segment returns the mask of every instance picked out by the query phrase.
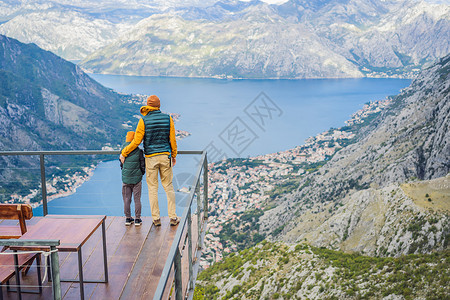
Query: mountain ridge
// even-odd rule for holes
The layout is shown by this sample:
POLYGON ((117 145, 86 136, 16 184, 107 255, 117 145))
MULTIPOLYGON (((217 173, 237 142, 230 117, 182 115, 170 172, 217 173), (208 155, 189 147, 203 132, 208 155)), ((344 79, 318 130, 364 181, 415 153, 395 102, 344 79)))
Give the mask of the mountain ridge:
POLYGON ((450 52, 447 37, 450 33, 450 8, 448 4, 414 0, 372 1, 353 0, 349 1, 331 0, 310 2, 299 0, 293 0, 277 5, 270 4, 260 1, 209 1, 202 3, 195 1, 186 3, 151 1, 125 3, 120 0, 115 6, 109 1, 94 4, 91 0, 69 3, 64 0, 55 0, 45 4, 35 0, 26 5, 20 2, 12 5, 0 0, 0 6, 5 8, 0 15, 0 32, 24 42, 34 42, 41 47, 71 60, 84 60, 82 68, 98 73, 135 75, 231 78, 299 78, 412 77, 423 67, 450 52), (178 18, 183 32, 164 24, 178 18), (133 52, 140 52, 139 57, 133 52))
POLYGON ((450 7, 446 5, 431 4, 415 1, 372 1, 368 3, 357 0, 347 1, 324 1, 316 6, 293 0, 278 6, 257 2, 250 5, 235 5, 236 10, 226 6, 213 6, 192 11, 180 9, 156 14, 141 21, 126 35, 87 57, 80 65, 92 72, 99 73, 133 75, 238 78, 302 78, 383 77, 410 76, 423 66, 450 52, 446 37, 450 32, 450 7))

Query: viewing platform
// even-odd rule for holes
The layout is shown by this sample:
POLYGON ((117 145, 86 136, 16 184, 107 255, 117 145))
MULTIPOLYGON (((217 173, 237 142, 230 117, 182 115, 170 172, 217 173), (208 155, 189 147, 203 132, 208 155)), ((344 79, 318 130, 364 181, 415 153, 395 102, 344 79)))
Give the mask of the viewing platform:
MULTIPOLYGON (((203 240, 205 235, 208 206, 207 199, 207 187, 208 177, 206 151, 179 151, 183 156, 188 154, 201 156, 180 223, 171 227, 168 217, 161 217, 161 226, 154 226, 151 217, 147 216, 142 217, 142 226, 125 226, 125 217, 121 216, 57 215, 45 214, 48 210, 46 201, 44 201, 44 216, 35 216, 26 222, 27 232, 20 239, 0 239, 1 246, 16 242, 23 246, 10 246, 20 253, 24 250, 38 250, 42 248, 29 246, 32 241, 27 239, 39 231, 38 235, 52 239, 62 230, 49 225, 62 221, 69 222, 57 249, 59 268, 50 271, 50 260, 41 255, 41 275, 48 274, 42 283, 42 292, 38 293, 37 261, 33 262, 27 273, 20 271, 19 286, 16 282, 16 275, 10 278, 9 283, 12 289, 21 288, 21 299, 192 299, 196 276, 198 272, 203 240), (84 224, 83 217, 87 222, 95 218, 100 220, 77 246, 69 240, 83 230, 82 225, 70 226, 70 218, 78 219, 78 224, 84 224), (58 281, 59 287, 55 286, 54 281, 58 281), (71 278, 71 282, 67 282, 65 278, 71 278), (57 276, 53 281, 50 275, 57 276), (25 291, 32 289, 35 293, 25 291), (80 269, 82 279, 80 284, 80 269)), ((11 291, 4 282, 2 288, 3 299, 19 299, 19 293, 11 291)), ((24 153, 9 152, 5 155, 64 155, 56 152, 24 153)), ((18 225, 18 220, 0 220, 0 233, 2 226, 18 225)), ((118 155, 118 151, 99 151, 95 154, 113 154, 118 155)), ((45 185, 42 191, 44 200, 46 198, 45 185)), ((41 170, 41 174, 45 175, 45 170, 41 170)), ((149 201, 143 197, 140 201, 149 201)), ((159 201, 166 201, 165 196, 159 201)), ((69 154, 79 154, 75 151, 69 154)))

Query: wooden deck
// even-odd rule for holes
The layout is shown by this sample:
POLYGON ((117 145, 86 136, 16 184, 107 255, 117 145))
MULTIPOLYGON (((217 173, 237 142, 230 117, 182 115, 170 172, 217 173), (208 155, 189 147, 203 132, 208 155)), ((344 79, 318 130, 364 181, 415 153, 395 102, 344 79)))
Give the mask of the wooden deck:
MULTIPOLYGON (((168 217, 162 217, 162 227, 153 227, 151 217, 142 217, 143 223, 140 227, 124 225, 124 217, 107 216, 106 221, 106 233, 109 279, 109 283, 84 283, 85 299, 152 299, 157 286, 178 226, 170 226, 168 217)), ((101 226, 90 238, 82 248, 85 280, 103 280, 103 266, 101 226)), ((78 269, 76 253, 59 252, 61 278, 77 278, 78 269)), ((62 299, 80 299, 79 283, 61 282, 62 299)), ((43 294, 22 293, 22 299, 52 299, 51 283, 45 280, 43 294)), ((22 280, 22 285, 29 285, 37 290, 37 273, 35 262, 29 272, 22 280)), ((183 250, 183 289, 186 290, 187 276, 187 252, 183 250)), ((3 293, 4 299, 17 299, 17 294, 13 292, 7 292, 3 286, 3 293)), ((195 237, 196 223, 196 218, 193 218, 192 229, 195 237)), ((35 217, 26 224, 31 226, 39 219, 35 217)), ((196 238, 192 244, 197 245, 196 238)), ((170 290, 168 287, 167 296, 170 290)), ((14 285, 14 280, 10 283, 14 285)))

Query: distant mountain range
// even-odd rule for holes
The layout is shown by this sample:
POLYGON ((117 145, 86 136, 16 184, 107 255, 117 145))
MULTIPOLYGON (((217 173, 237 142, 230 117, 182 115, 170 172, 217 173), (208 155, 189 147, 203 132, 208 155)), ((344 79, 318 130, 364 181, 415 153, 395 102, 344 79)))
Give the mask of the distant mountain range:
POLYGON ((273 6, 260 2, 220 2, 210 7, 190 9, 176 9, 152 16, 139 22, 132 30, 112 43, 90 55, 81 63, 82 67, 94 72, 117 74, 210 77, 259 78, 319 78, 404 75, 418 70, 425 64, 445 55, 450 52, 450 45, 447 38, 450 34, 450 5, 440 6, 413 1, 373 1, 351 0, 310 1, 292 0, 282 5, 273 6))
POLYGON ((34 43, 43 49, 48 50, 68 60, 81 60, 91 53, 107 44, 129 29, 140 20, 152 14, 154 10, 143 5, 132 8, 126 8, 124 3, 116 2, 103 2, 105 6, 100 6, 94 1, 25 1, 0 1, 0 33, 17 39, 24 43, 34 43))
POLYGON ((30 1, 14 0, 0 0, 0 33, 17 39, 25 43, 36 43, 39 47, 52 52, 68 60, 78 61, 84 58, 89 54, 113 41, 141 20, 153 14, 182 5, 191 5, 198 6, 211 5, 214 1, 199 1, 195 0, 182 2, 170 0, 158 0, 129 1, 121 0, 116 1, 106 0, 99 1, 91 0, 78 0, 74 1, 62 0, 34 0, 30 1))
POLYGON ((413 0, 364 1, 360 0, 328 0, 318 1, 292 0, 280 5, 272 5, 259 1, 242 2, 238 1, 201 2, 197 1, 181 2, 177 1, 111 2, 78 1, 69 3, 61 0, 49 2, 34 1, 25 5, 20 1, 0 2, 0 7, 7 7, 0 16, 4 21, 0 26, 0 32, 25 42, 33 42, 68 59, 83 60, 81 66, 89 71, 101 73, 140 75, 250 78, 299 78, 380 76, 384 77, 411 76, 423 66, 450 52, 450 5, 413 0))
MULTIPOLYGON (((41 49, 33 44, 23 44, 16 40, 0 35, 0 149, 9 151, 32 150, 63 150, 77 149, 98 150, 105 146, 115 146, 123 142, 126 130, 122 125, 125 121, 133 119, 132 115, 136 113, 137 106, 126 103, 132 96, 120 95, 94 81, 77 66, 64 60, 52 53, 41 49)), ((0 171, 1 191, 29 193, 31 187, 40 181, 31 182, 30 179, 40 173, 31 171, 38 165, 37 157, 8 157, 0 156, 1 167, 0 171), (17 170, 17 164, 22 167, 17 170)), ((48 156, 47 160, 53 160, 58 158, 48 156)), ((78 158, 81 163, 89 159, 78 158)))

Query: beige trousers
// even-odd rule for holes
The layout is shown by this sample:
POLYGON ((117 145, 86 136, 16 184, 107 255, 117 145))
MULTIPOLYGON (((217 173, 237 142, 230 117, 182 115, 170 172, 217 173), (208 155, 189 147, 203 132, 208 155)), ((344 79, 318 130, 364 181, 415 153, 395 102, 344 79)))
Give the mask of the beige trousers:
POLYGON ((162 185, 165 191, 167 196, 168 206, 168 214, 170 218, 175 218, 176 216, 175 194, 172 182, 173 174, 171 164, 171 160, 168 155, 163 154, 145 158, 146 168, 146 179, 148 187, 150 206, 153 220, 156 220, 160 218, 160 213, 158 199, 158 173, 159 173, 161 180, 162 185))

